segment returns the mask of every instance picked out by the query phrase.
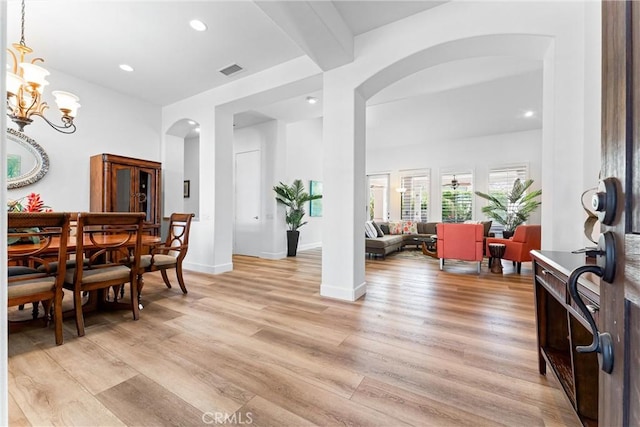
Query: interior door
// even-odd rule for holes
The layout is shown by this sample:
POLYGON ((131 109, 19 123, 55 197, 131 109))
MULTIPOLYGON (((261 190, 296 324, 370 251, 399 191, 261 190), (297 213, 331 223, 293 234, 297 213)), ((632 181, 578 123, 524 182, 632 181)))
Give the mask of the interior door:
POLYGON ((260 150, 237 153, 235 159, 235 226, 234 253, 244 255, 259 256, 261 251, 261 222, 260 218, 261 198, 261 181, 260 150))
POLYGON ((615 212, 610 225, 602 225, 602 232, 611 232, 615 238, 615 277, 610 283, 600 280, 600 329, 610 334, 613 353, 613 368, 610 374, 600 371, 599 384, 599 425, 604 426, 640 426, 640 203, 640 142, 640 16, 640 3, 630 2, 606 1, 603 5, 602 151, 602 177, 612 177, 616 187, 617 203, 607 203, 604 212, 610 211, 615 212))

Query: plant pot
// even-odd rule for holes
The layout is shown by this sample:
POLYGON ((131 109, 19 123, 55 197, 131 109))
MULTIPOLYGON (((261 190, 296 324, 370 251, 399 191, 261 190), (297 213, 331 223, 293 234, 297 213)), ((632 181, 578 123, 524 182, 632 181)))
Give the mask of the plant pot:
POLYGON ((507 239, 510 238, 514 235, 514 231, 509 231, 505 230, 501 233, 503 234, 503 238, 507 239))
POLYGON ((299 231, 287 230, 287 256, 296 256, 299 238, 299 231))

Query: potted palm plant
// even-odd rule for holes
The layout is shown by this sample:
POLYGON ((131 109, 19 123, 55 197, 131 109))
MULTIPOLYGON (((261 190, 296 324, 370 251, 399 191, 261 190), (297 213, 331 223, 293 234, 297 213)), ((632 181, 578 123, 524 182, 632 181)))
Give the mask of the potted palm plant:
POLYGON ((541 203, 539 200, 534 200, 542 194, 542 190, 538 190, 527 193, 527 189, 532 185, 533 181, 531 178, 523 182, 518 177, 514 182, 512 189, 505 193, 499 193, 489 194, 475 191, 475 194, 489 201, 489 204, 483 207, 482 211, 487 217, 504 226, 503 236, 506 238, 511 237, 517 226, 523 224, 541 203))
POLYGON ((290 185, 281 182, 272 188, 276 194, 276 201, 286 207, 286 213, 285 220, 289 228, 287 231, 287 256, 296 256, 299 237, 299 228, 307 223, 303 218, 305 214, 304 205, 308 201, 320 199, 323 195, 311 195, 307 193, 301 180, 297 179, 290 185))

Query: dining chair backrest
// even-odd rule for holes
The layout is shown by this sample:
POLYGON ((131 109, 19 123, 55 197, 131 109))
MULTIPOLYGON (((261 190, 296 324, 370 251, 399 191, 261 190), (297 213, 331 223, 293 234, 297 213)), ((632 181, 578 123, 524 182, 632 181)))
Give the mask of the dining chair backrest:
POLYGON ((188 252, 190 228, 192 220, 195 215, 192 213, 171 213, 169 227, 166 239, 164 244, 159 246, 154 247, 149 255, 144 255, 141 259, 141 268, 146 272, 160 271, 164 282, 168 289, 172 287, 166 270, 175 269, 178 282, 183 293, 186 294, 187 290, 182 271, 182 262, 188 252))
MULTIPOLYGON (((76 263, 83 264, 90 269, 103 268, 115 264, 122 264, 122 260, 130 259, 130 267, 138 269, 141 250, 143 220, 145 219, 145 213, 123 213, 115 212, 109 213, 83 212, 78 214, 77 219, 76 254, 76 263)), ((82 272, 86 269, 76 269, 76 281, 81 281, 82 272)))
POLYGON ((63 342, 62 327, 62 288, 65 276, 65 262, 67 255, 67 240, 69 233, 69 214, 56 212, 38 213, 16 212, 9 212, 7 225, 8 229, 7 240, 10 247, 7 251, 8 262, 11 268, 23 269, 22 274, 10 275, 7 280, 8 306, 22 305, 31 302, 36 303, 43 302, 45 306, 45 320, 48 321, 51 303, 53 303, 56 341, 58 345, 63 342), (63 265, 61 268, 50 269, 49 266, 54 263, 63 265), (51 250, 57 246, 57 250, 51 250), (36 269, 43 266, 41 270, 36 269))
POLYGON ((166 240, 164 246, 168 248, 170 247, 176 249, 178 258, 185 258, 189 244, 190 225, 194 214, 192 213, 172 213, 170 217, 170 222, 166 240))
POLYGON ((82 296, 84 292, 96 291, 102 289, 119 288, 130 282, 131 296, 130 305, 134 320, 139 318, 138 295, 138 274, 142 245, 143 224, 145 217, 145 213, 123 213, 115 212, 109 213, 87 212, 80 212, 77 217, 76 254, 75 268, 68 269, 66 276, 64 287, 73 291, 75 316, 78 335, 84 336, 84 322, 82 304, 82 296))

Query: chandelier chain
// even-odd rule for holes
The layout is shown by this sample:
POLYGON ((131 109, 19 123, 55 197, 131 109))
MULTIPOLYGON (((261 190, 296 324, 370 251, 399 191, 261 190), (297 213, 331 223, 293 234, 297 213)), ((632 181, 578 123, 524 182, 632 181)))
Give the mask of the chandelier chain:
POLYGON ((25 0, 22 0, 21 11, 21 35, 20 44, 25 47, 24 27, 25 29, 25 0))

